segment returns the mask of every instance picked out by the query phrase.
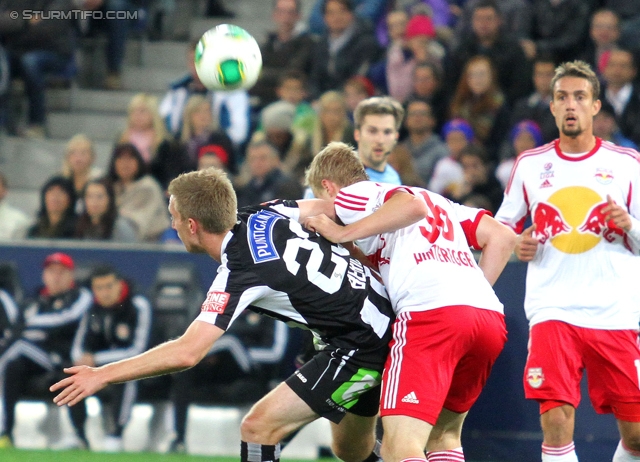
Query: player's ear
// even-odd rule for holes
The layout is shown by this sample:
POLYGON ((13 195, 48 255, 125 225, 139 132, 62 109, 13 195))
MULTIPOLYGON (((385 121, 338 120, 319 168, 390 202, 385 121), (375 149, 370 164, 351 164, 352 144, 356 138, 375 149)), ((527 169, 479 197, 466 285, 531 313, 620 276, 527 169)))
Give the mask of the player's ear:
POLYGON ((357 142, 361 141, 360 140, 360 130, 358 129, 354 129, 354 140, 357 142))
POLYGON ((188 220, 189 230, 190 234, 196 234, 198 230, 199 226, 199 225, 194 219, 190 218, 188 220))
POLYGON ((600 99, 594 101, 594 107, 593 105, 594 110, 593 115, 595 116, 600 110, 602 106, 602 103, 600 99))
POLYGON ((339 189, 335 183, 327 179, 323 179, 321 182, 322 188, 327 194, 329 197, 334 198, 339 190, 339 189))

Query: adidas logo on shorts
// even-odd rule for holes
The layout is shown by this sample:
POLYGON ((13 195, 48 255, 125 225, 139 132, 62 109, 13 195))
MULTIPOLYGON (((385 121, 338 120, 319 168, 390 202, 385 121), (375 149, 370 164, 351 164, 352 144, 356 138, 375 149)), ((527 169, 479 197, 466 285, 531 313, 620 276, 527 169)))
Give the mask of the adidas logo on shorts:
POLYGON ((419 404, 419 400, 418 400, 416 395, 415 392, 412 391, 404 397, 401 401, 404 402, 408 403, 419 404))

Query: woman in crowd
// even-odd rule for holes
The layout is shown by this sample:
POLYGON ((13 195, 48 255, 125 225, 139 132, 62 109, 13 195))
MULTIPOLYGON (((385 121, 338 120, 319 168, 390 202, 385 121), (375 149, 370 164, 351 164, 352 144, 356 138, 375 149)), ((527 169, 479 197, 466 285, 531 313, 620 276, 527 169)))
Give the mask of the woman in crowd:
POLYGON ((75 233, 76 217, 75 209, 76 197, 73 185, 69 180, 61 176, 54 176, 45 183, 41 190, 40 208, 38 213, 36 223, 27 231, 27 237, 32 238, 43 238, 60 239, 73 238, 75 233))
POLYGON ((125 217, 119 215, 117 209, 114 189, 109 180, 105 178, 90 180, 85 186, 82 197, 83 211, 79 217, 76 228, 76 237, 80 239, 95 240, 108 240, 116 242, 136 242, 136 229, 133 223, 125 217))
POLYGON ((219 147, 218 153, 218 157, 222 157, 226 168, 234 172, 236 164, 232 143, 229 137, 223 132, 218 129, 217 124, 213 118, 210 100, 201 95, 194 95, 189 98, 185 107, 181 132, 181 142, 185 145, 189 164, 189 170, 196 169, 202 147, 214 145, 219 147))
POLYGON ((81 196, 85 186, 90 179, 98 178, 103 175, 102 170, 94 166, 95 158, 95 152, 92 140, 84 134, 75 134, 68 142, 66 146, 65 155, 62 168, 62 175, 67 178, 72 182, 77 197, 81 196))
POLYGON ((129 104, 128 111, 127 125, 119 137, 118 143, 131 143, 136 147, 146 164, 150 164, 156 156, 161 145, 168 143, 170 136, 159 114, 157 97, 146 93, 138 93, 131 100, 129 104))
POLYGON ((137 230, 137 238, 141 241, 152 242, 156 241, 158 237, 169 225, 167 202, 159 184, 151 175, 147 174, 147 167, 140 153, 134 145, 129 143, 123 143, 115 147, 111 159, 108 176, 114 186, 117 207, 119 214, 133 222, 137 230))
POLYGON ((479 55, 470 58, 465 67, 450 105, 450 118, 462 118, 468 121, 472 127, 477 141, 484 146, 491 162, 496 163, 499 146, 503 138, 503 134, 508 132, 509 126, 509 118, 504 94, 499 86, 495 69, 489 57, 479 55))
POLYGON ((131 143, 137 148, 149 170, 149 172, 160 184, 165 190, 170 181, 181 173, 192 170, 193 165, 188 165, 188 161, 184 147, 171 136, 161 118, 158 109, 158 101, 155 96, 144 93, 139 93, 132 98, 129 104, 127 126, 119 138, 119 143, 131 143))
POLYGON ((347 109, 345 100, 341 93, 337 91, 328 91, 321 95, 318 101, 318 116, 312 139, 312 153, 316 154, 326 146, 330 141, 341 141, 355 146, 355 141, 353 137, 353 126, 347 115, 347 109))

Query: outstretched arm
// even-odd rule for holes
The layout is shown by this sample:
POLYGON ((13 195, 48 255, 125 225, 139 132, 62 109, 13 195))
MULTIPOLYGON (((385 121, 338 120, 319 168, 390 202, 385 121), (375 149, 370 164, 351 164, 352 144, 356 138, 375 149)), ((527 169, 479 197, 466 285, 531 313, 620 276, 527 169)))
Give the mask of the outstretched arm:
POLYGON ((517 235, 509 228, 488 215, 483 215, 479 223, 476 232, 476 237, 478 244, 482 249, 479 265, 488 281, 493 285, 500 275, 507 263, 513 251, 516 244, 517 235))
POLYGON ((321 216, 313 216, 303 221, 306 227, 319 233, 332 242, 340 243, 353 241, 374 235, 395 231, 415 223, 427 216, 427 205, 422 199, 403 191, 396 191, 380 208, 370 215, 346 226, 340 226, 321 216))
POLYGON ((83 399, 94 394, 110 384, 123 382, 181 371, 194 366, 205 356, 212 346, 225 331, 215 326, 201 321, 194 321, 183 335, 177 339, 166 342, 139 355, 96 368, 85 366, 76 366, 64 369, 70 376, 49 387, 51 392, 60 391, 53 401, 59 406, 66 405, 75 405, 83 399))

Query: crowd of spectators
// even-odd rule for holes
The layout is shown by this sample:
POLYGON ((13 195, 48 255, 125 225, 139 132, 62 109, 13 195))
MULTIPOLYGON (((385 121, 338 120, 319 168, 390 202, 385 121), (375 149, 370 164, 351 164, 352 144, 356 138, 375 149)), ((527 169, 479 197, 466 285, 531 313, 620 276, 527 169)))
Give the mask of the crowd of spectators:
MULTIPOLYGON (((431 1, 317 0, 309 18, 302 17, 300 0, 277 0, 272 3, 273 30, 261 46, 264 64, 260 80, 250 91, 213 92, 202 86, 193 64, 195 41, 186 46, 186 76, 170 84, 164 98, 140 92, 130 100, 126 125, 114 137, 114 148, 107 173, 95 169, 91 133, 79 134, 69 140, 62 166, 41 189, 41 208, 28 229, 20 219, 0 237, 49 237, 155 242, 168 235, 165 188, 180 173, 211 165, 223 168, 233 177, 243 204, 275 194, 284 198, 298 198, 305 169, 316 153, 332 140, 355 144, 353 112, 360 100, 376 95, 389 95, 404 105, 406 113, 398 143, 388 160, 406 184, 427 186, 458 201, 471 195, 495 212, 501 194, 493 186, 502 185, 521 146, 535 147, 557 138, 557 129, 549 110, 550 82, 556 65, 562 60, 583 59, 592 65, 603 82, 603 110, 596 123, 596 135, 632 147, 640 144, 640 107, 636 55, 640 47, 632 26, 640 17, 627 3, 611 1, 473 0, 458 2, 431 1), (471 157, 492 183, 491 191, 477 187, 470 172, 471 157), (529 134, 529 142, 521 143, 522 134, 529 134)), ((28 116, 31 125, 43 125, 43 75, 57 70, 68 55, 62 43, 70 44, 55 28, 64 26, 48 20, 46 29, 37 21, 12 21, 0 16, 0 32, 12 72, 23 76, 30 102, 28 116), (38 79, 29 74, 26 62, 38 58, 38 79), (56 34, 56 41, 35 40, 45 34, 56 34), (46 43, 47 50, 36 49, 46 43)), ((111 44, 108 79, 117 80, 121 44, 111 44)), ((134 8, 133 2, 83 1, 81 8, 134 8)), ((41 0, 40 9, 71 7, 62 0, 41 0)), ((0 3, 0 15, 17 6, 8 0, 0 3)), ((0 213, 11 213, 4 205, 0 213)))

